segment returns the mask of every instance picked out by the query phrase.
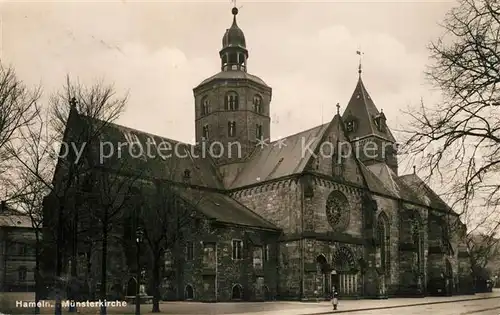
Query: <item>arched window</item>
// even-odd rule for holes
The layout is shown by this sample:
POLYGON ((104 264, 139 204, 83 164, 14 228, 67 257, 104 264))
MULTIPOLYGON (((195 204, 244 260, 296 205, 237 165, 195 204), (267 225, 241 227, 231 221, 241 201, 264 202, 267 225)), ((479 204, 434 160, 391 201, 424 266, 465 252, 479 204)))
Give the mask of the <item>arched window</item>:
POLYGON ((422 223, 418 214, 414 212, 412 219, 411 224, 412 222, 411 231, 412 241, 415 247, 416 247, 415 264, 419 273, 423 271, 424 263, 423 259, 424 253, 423 239, 422 228, 422 223))
POLYGON ((202 131, 202 137, 204 140, 208 140, 209 138, 209 127, 208 125, 204 125, 202 131))
POLYGON ((207 97, 209 96, 206 96, 202 98, 201 105, 201 113, 202 115, 206 115, 209 114, 211 109, 210 108, 211 103, 209 98, 207 97))
POLYGON ((185 298, 186 300, 190 300, 194 299, 194 290, 192 286, 191 285, 187 285, 185 288, 185 298))
POLYGON ((256 95, 253 97, 253 101, 254 111, 258 113, 262 113, 263 110, 262 105, 262 97, 260 95, 256 95))
POLYGON ((21 266, 20 268, 19 266, 18 273, 18 280, 21 281, 26 281, 27 277, 27 268, 23 266, 21 266))
POLYGON ((228 136, 230 137, 234 137, 236 134, 236 122, 234 121, 229 121, 228 124, 228 136))
POLYGON ((260 140, 264 140, 263 137, 262 125, 260 124, 256 124, 256 138, 260 140))
POLYGON ((337 231, 342 231, 346 229, 349 223, 350 215, 350 209, 348 201, 344 194, 339 191, 333 191, 328 197, 326 203, 326 213, 327 219, 332 228, 337 231))
POLYGON ((226 110, 238 110, 239 102, 239 98, 237 93, 233 91, 227 93, 225 99, 225 106, 226 110))
POLYGON ((235 300, 241 300, 243 297, 243 290, 241 285, 239 284, 235 284, 232 289, 232 299, 235 300))

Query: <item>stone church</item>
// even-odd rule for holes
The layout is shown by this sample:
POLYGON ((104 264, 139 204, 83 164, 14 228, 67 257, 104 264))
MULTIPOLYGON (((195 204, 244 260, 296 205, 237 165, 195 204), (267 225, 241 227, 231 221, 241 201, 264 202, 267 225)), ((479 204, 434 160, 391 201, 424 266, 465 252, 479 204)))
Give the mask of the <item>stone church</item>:
MULTIPOLYGON (((163 159, 139 159, 138 163, 158 180, 163 178, 179 185, 178 195, 199 212, 202 221, 184 238, 182 255, 166 252, 161 270, 162 296, 167 299, 211 301, 286 299, 313 299, 327 297, 334 285, 342 298, 382 298, 394 296, 423 296, 431 294, 457 294, 466 292, 470 284, 470 267, 464 240, 466 228, 452 209, 415 174, 399 175, 396 140, 388 127, 384 113, 378 110, 363 81, 360 68, 358 81, 343 113, 338 112, 328 123, 291 135, 279 141, 269 142, 271 131, 272 88, 260 78, 248 72, 247 63, 249 55, 244 34, 237 24, 238 9, 232 8, 233 23, 223 36, 220 53, 221 71, 203 81, 194 88, 195 124, 196 145, 186 144, 111 123, 103 140, 124 141, 138 144, 167 142, 181 146, 187 154, 163 159), (370 155, 365 149, 371 147, 370 155)), ((133 295, 135 269, 125 267, 115 276, 125 295, 133 295)), ((73 110, 67 123, 83 118, 73 110)), ((117 257, 120 253, 118 249, 109 256, 117 257)))

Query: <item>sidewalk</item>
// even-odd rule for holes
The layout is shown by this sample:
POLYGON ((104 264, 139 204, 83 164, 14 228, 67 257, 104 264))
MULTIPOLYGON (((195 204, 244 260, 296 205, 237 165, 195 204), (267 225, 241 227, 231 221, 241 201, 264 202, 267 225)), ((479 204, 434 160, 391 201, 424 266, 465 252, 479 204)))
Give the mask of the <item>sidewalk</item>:
MULTIPOLYGON (((395 298, 383 300, 343 300, 339 301, 339 305, 337 310, 333 311, 331 303, 326 301, 316 302, 311 302, 311 307, 307 308, 287 309, 286 312, 287 315, 322 315, 342 313, 368 311, 380 309, 393 309, 412 306, 450 303, 489 299, 500 299, 500 290, 496 289, 491 293, 480 293, 472 295, 445 297, 404 298, 395 298)), ((264 311, 262 312, 253 312, 247 314, 264 315, 276 315, 283 314, 283 311, 264 311)), ((242 315, 241 314, 227 314, 230 315, 242 315)), ((298 303, 305 304, 300 302, 295 302, 298 303)))

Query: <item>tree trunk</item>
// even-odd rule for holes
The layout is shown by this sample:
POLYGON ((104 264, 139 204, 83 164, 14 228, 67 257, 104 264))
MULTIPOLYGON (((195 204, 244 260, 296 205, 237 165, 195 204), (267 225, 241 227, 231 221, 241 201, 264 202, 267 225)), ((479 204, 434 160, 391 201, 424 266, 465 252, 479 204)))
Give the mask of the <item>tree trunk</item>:
POLYGON ((160 283, 160 256, 161 258, 159 251, 155 251, 153 259, 152 281, 153 283, 153 299, 152 312, 155 313, 160 313, 160 309, 159 305, 160 299, 160 287, 159 289, 160 283))
POLYGON ((35 244, 35 274, 34 278, 35 282, 35 314, 40 314, 40 308, 38 303, 40 299, 40 276, 39 278, 40 272, 40 245, 39 232, 39 228, 36 228, 35 233, 35 239, 36 237, 35 244))
POLYGON ((56 250, 56 288, 58 292, 56 294, 55 310, 54 315, 62 315, 61 294, 59 286, 60 279, 62 271, 62 260, 63 244, 62 246, 63 240, 63 230, 64 226, 63 221, 63 216, 64 206, 59 199, 60 206, 59 204, 58 211, 57 229, 56 250))
MULTIPOLYGON (((103 232, 102 250, 101 273, 101 280, 100 297, 101 301, 106 300, 107 290, 106 291, 107 282, 106 284, 107 276, 107 251, 108 217, 108 211, 109 210, 105 209, 102 232, 103 232)), ((101 315, 106 315, 106 306, 104 303, 101 308, 101 315)))
MULTIPOLYGON (((70 293, 69 297, 70 301, 74 301, 76 297, 74 291, 76 287, 77 273, 77 261, 78 251, 77 247, 78 243, 77 236, 78 238, 78 211, 74 209, 73 231, 72 244, 72 254, 71 275, 70 288, 69 293, 70 293)), ((70 312, 77 312, 77 308, 71 303, 68 310, 70 312)))

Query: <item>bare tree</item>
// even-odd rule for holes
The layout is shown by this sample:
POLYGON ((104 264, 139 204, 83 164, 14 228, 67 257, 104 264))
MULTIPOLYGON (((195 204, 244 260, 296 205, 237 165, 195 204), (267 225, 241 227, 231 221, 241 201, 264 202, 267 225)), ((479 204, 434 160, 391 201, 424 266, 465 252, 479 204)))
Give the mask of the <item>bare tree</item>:
POLYGON ((30 89, 18 78, 13 68, 4 66, 0 63, 0 179, 5 190, 3 193, 4 200, 13 198, 23 193, 24 187, 19 186, 12 175, 12 157, 10 149, 13 143, 21 141, 20 130, 25 127, 30 125, 36 117, 38 110, 37 103, 41 95, 41 90, 39 87, 30 89))
MULTIPOLYGON (((153 293, 153 298, 152 313, 160 313, 159 302, 161 298, 160 289, 162 264, 165 252, 175 253, 178 248, 186 229, 190 228, 194 219, 195 213, 195 209, 202 197, 200 194, 188 192, 190 189, 176 183, 168 181, 156 181, 153 186, 143 186, 141 194, 142 198, 148 202, 143 203, 140 215, 140 222, 143 227, 145 240, 148 247, 151 259, 151 268, 152 272, 151 276, 153 293), (181 191, 184 191, 184 198, 182 196, 181 191), (185 198, 191 198, 188 202, 185 198), (196 201, 194 205, 190 202, 196 201)), ((180 252, 175 255, 180 257, 180 252)))
MULTIPOLYGON (((57 279, 61 278, 63 271, 63 254, 72 258, 72 274, 76 273, 75 259, 78 236, 74 228, 78 223, 78 204, 74 202, 85 175, 99 165, 99 143, 102 132, 110 123, 116 119, 123 110, 127 101, 127 97, 117 97, 112 86, 98 82, 89 88, 77 83, 71 83, 68 77, 67 83, 61 92, 52 96, 49 105, 37 112, 37 122, 30 124, 25 124, 22 129, 20 141, 9 146, 9 152, 16 160, 19 169, 31 174, 31 178, 36 180, 48 190, 47 209, 56 209, 50 213, 45 213, 44 224, 44 243, 53 248, 49 243, 53 241, 56 246, 52 254, 56 256, 55 274, 57 279)), ((56 304, 55 314, 61 314, 61 304, 59 300, 56 304)))
POLYGON ((484 233, 470 233, 467 238, 467 246, 469 254, 471 265, 472 272, 475 278, 481 278, 486 281, 488 276, 483 274, 490 262, 500 254, 499 245, 499 240, 495 232, 488 232, 484 233))
MULTIPOLYGON (((467 218, 473 217, 467 212, 474 210, 475 221, 479 217, 489 219, 482 223, 490 231, 496 230, 500 222, 500 215, 497 209, 500 200, 498 176, 500 169, 500 90, 496 87, 500 81, 500 4, 494 1, 484 0, 461 0, 458 6, 450 11, 443 24, 445 34, 430 46, 432 62, 427 73, 431 83, 443 93, 443 101, 437 106, 424 105, 423 101, 420 107, 408 112, 411 118, 411 123, 408 132, 410 137, 406 143, 406 153, 410 153, 418 159, 424 170, 428 171, 427 180, 438 180, 444 184, 449 184, 447 194, 454 208, 467 218)), ((474 224, 478 222, 466 222, 474 224)))

